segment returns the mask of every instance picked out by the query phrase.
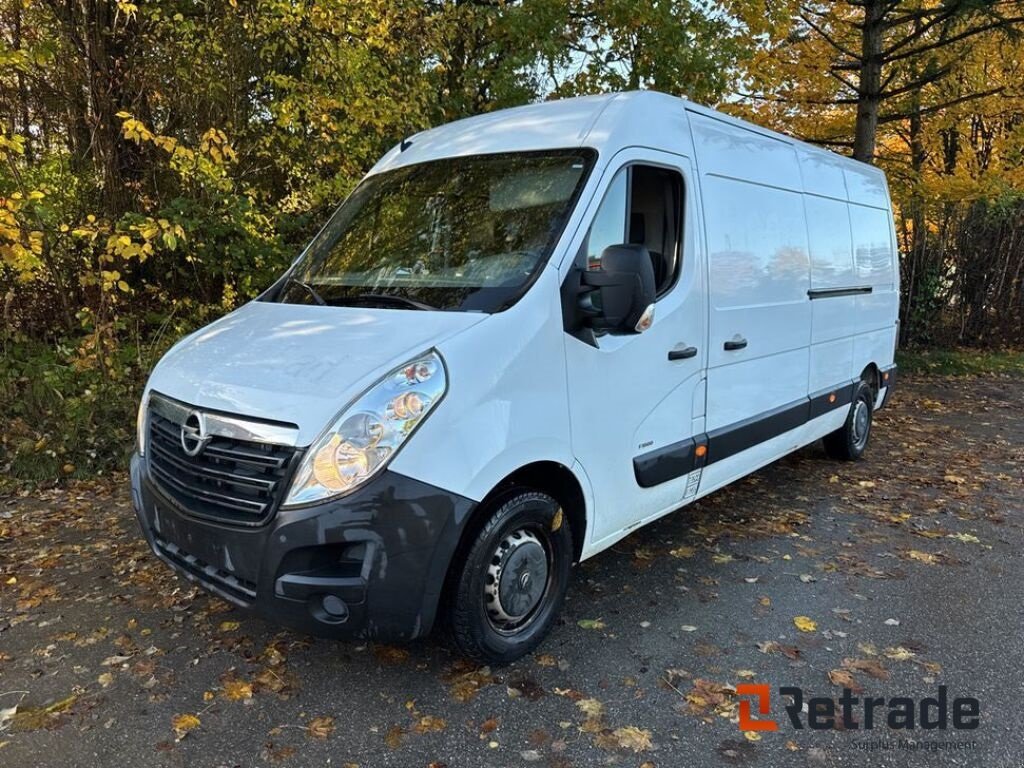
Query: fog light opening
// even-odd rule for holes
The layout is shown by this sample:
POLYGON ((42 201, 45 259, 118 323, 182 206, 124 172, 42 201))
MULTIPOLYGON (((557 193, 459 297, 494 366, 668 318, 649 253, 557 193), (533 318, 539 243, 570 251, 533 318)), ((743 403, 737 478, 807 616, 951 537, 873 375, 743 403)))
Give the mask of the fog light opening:
POLYGON ((323 596, 320 601, 322 609, 327 616, 336 621, 341 622, 345 621, 349 615, 349 609, 346 603, 340 598, 335 595, 328 594, 323 596))

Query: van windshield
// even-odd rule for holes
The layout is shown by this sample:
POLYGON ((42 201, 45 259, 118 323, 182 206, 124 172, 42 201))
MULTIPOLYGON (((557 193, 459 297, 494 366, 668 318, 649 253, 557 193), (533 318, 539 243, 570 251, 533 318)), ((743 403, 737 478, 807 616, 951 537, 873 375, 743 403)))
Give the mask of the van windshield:
POLYGON ((405 167, 375 175, 363 181, 333 215, 288 274, 275 300, 288 303, 496 312, 517 301, 549 257, 593 165, 594 151, 580 149, 449 158, 405 167))

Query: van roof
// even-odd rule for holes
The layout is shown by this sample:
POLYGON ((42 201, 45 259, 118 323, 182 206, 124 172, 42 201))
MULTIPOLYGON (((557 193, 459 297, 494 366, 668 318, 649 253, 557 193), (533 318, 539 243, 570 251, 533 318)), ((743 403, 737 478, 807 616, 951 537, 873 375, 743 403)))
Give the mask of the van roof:
POLYGON ((591 147, 605 157, 610 157, 623 147, 641 145, 659 148, 672 145, 669 134, 681 127, 671 118, 680 108, 795 145, 807 152, 823 153, 833 158, 841 158, 861 169, 873 167, 679 97, 649 90, 576 97, 530 104, 466 118, 417 133, 395 146, 378 161, 371 173, 447 157, 535 150, 591 147))

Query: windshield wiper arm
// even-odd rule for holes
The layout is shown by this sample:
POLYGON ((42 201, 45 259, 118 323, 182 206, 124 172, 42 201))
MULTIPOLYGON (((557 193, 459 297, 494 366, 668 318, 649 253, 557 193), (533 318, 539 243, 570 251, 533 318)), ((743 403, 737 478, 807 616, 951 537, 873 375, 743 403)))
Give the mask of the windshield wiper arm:
POLYGON ((352 297, 351 300, 374 302, 389 303, 420 310, 435 310, 436 307, 404 296, 393 294, 367 292, 358 294, 352 297))
POLYGON ((293 277, 288 277, 286 281, 286 285, 296 285, 306 290, 317 304, 321 306, 326 306, 327 302, 323 298, 316 290, 313 286, 308 283, 293 277))

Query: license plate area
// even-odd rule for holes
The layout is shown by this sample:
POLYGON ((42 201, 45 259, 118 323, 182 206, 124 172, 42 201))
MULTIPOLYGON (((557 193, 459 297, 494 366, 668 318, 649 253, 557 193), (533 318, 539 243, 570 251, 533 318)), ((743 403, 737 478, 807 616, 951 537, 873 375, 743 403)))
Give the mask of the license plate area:
POLYGON ((215 526, 207 525, 184 518, 164 505, 156 504, 153 510, 153 529, 159 544, 166 555, 201 579, 208 578, 218 582, 233 579, 245 586, 244 591, 254 590, 259 576, 259 568, 263 547, 263 537, 240 531, 229 531, 215 526))

